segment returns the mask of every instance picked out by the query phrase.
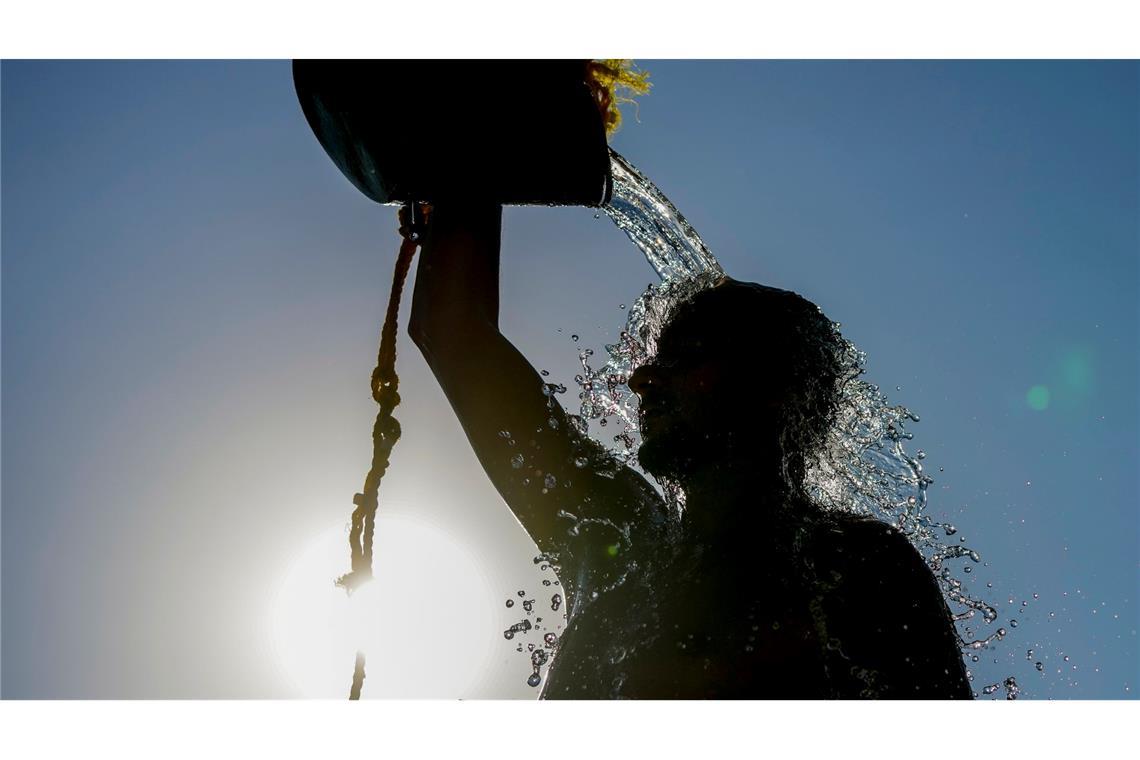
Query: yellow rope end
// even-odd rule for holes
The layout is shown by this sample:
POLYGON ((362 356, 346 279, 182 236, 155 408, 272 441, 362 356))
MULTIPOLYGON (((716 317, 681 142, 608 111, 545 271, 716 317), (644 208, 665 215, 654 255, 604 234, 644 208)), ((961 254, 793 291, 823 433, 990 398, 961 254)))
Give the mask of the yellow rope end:
POLYGON ((630 59, 601 59, 592 61, 587 66, 587 83, 590 87, 602 116, 607 135, 613 134, 620 126, 622 119, 619 105, 625 103, 635 103, 634 98, 624 94, 628 92, 635 96, 647 94, 651 87, 648 72, 636 69, 630 59))

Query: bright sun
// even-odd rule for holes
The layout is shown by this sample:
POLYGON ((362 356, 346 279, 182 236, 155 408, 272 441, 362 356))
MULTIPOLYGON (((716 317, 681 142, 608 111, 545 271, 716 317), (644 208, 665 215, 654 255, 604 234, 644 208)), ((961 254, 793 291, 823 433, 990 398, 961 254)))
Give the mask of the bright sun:
POLYGON ((334 586, 334 579, 348 570, 347 528, 343 525, 324 531, 298 553, 285 572, 269 608, 269 633, 278 666, 300 697, 348 699, 356 651, 364 651, 367 661, 362 698, 465 697, 475 688, 490 663, 502 633, 495 629, 495 596, 473 557, 442 529, 430 523, 402 515, 377 516, 374 549, 374 579, 349 597, 343 589, 334 586))

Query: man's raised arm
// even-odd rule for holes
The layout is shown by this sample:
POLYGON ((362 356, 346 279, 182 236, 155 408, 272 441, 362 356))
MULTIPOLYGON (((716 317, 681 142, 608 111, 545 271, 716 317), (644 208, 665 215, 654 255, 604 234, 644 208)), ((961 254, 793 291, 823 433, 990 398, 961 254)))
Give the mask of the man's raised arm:
POLYGON ((642 510, 658 511, 660 499, 655 490, 635 472, 624 467, 607 473, 601 448, 575 429, 539 374, 498 329, 500 243, 502 214, 500 205, 439 205, 432 209, 417 272, 409 331, 437 378, 482 465, 495 487, 543 551, 557 551, 573 519, 564 514, 632 523, 642 510))

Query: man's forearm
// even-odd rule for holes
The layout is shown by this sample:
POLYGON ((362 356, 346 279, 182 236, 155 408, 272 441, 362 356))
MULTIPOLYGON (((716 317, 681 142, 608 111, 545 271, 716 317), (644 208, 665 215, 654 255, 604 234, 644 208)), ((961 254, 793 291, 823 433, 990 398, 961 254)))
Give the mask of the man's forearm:
POLYGON ((499 300, 499 251, 501 232, 501 207, 496 205, 468 206, 444 206, 432 209, 417 272, 409 330, 417 345, 429 353, 441 342, 454 343, 473 331, 497 331, 499 300))

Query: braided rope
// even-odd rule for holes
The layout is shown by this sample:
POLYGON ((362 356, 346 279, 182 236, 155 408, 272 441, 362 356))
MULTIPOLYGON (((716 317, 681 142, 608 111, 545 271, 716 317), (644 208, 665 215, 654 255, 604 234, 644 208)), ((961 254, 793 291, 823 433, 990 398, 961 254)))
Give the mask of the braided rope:
MULTIPOLYGON (((373 429, 373 453, 371 465, 361 492, 354 495, 354 506, 349 541, 351 553, 351 570, 337 579, 335 583, 350 594, 372 578, 373 541, 380 483, 389 465, 391 452, 401 433, 401 428, 393 413, 400 400, 398 390, 399 380, 395 369, 398 314, 402 292, 412 260, 420 241, 422 226, 428 209, 421 205, 417 210, 405 205, 400 211, 400 232, 403 238, 398 254, 387 308, 382 328, 376 366, 371 377, 371 395, 379 406, 373 429)), ((359 699, 364 677, 364 654, 358 651, 349 699, 359 699)))

